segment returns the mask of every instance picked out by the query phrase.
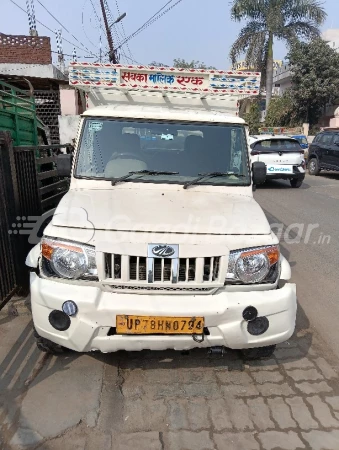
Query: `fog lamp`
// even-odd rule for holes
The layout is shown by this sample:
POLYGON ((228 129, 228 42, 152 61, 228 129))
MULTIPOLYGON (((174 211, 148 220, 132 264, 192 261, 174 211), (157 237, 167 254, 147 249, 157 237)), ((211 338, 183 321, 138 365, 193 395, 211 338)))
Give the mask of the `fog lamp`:
POLYGON ((59 331, 64 331, 68 329, 70 327, 71 321, 68 315, 62 311, 54 310, 49 314, 49 321, 52 327, 59 331))

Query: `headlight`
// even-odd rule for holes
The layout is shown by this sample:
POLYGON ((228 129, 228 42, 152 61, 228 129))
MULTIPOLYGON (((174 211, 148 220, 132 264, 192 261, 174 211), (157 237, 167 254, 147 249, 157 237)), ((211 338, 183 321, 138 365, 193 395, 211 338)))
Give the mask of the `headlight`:
POLYGON ((97 269, 95 257, 95 251, 94 247, 68 241, 52 239, 53 238, 42 238, 42 267, 43 273, 47 276, 56 276, 69 279, 97 279, 97 269))
POLYGON ((228 271, 226 279, 226 282, 241 282, 245 284, 250 284, 264 282, 275 282, 278 272, 278 264, 280 256, 279 246, 271 246, 267 247, 263 247, 231 251, 230 253, 228 271))

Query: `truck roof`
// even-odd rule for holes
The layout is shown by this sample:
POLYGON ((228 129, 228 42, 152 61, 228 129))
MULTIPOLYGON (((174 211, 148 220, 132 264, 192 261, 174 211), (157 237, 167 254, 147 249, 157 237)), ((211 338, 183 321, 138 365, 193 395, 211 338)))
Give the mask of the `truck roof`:
POLYGON ((169 108, 165 106, 134 105, 132 109, 130 105, 124 104, 111 104, 92 108, 84 112, 83 116, 120 118, 137 119, 163 120, 188 121, 193 122, 191 121, 222 123, 243 124, 246 122, 239 117, 222 113, 218 111, 209 111, 205 109, 201 109, 187 108, 183 109, 177 108, 169 108))

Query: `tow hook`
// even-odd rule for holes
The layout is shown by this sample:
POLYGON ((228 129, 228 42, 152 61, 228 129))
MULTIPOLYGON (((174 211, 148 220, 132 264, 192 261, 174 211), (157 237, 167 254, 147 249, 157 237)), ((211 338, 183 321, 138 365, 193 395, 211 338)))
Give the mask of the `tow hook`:
POLYGON ((204 342, 204 333, 200 334, 202 335, 198 334, 193 334, 192 337, 195 342, 200 343, 204 342))
POLYGON ((214 347, 210 347, 208 350, 208 354, 211 355, 217 355, 224 356, 226 352, 225 351, 225 347, 221 346, 216 346, 214 347))

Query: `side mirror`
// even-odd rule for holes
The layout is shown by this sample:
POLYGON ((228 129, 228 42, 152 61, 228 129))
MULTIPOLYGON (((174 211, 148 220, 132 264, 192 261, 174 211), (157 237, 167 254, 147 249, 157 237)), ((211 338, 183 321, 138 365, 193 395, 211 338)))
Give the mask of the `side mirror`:
POLYGON ((258 185, 263 184, 266 180, 266 166, 264 162, 254 162, 252 165, 252 170, 253 176, 252 174, 253 185, 258 185))
POLYGON ((57 156, 57 159, 56 161, 58 176, 63 177, 71 177, 72 163, 73 156, 70 154, 61 154, 57 156))

